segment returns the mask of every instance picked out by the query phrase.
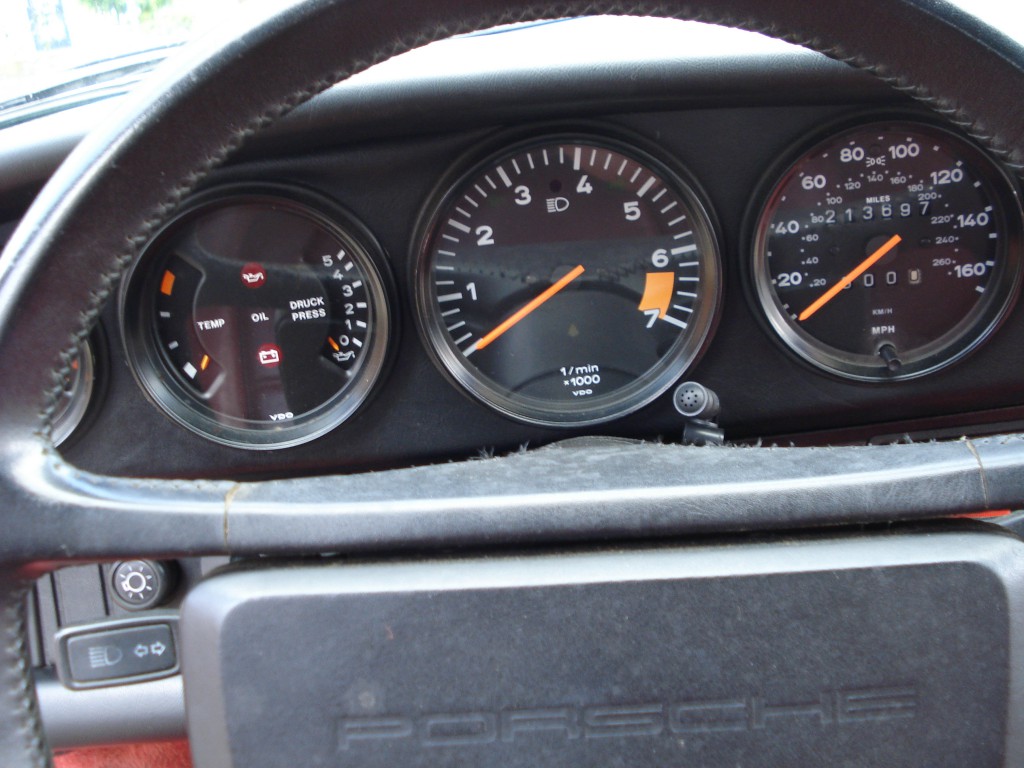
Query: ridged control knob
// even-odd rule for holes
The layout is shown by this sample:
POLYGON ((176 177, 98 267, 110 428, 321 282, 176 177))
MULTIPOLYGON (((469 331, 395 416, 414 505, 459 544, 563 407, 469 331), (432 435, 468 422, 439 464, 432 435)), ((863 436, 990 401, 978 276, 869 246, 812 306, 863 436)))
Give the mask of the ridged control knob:
POLYGON ((116 603, 129 610, 143 610, 159 604, 164 600, 170 591, 172 579, 166 566, 158 562, 147 560, 131 560, 114 563, 111 573, 111 585, 116 603))
POLYGON ((712 421, 716 418, 720 410, 719 399, 713 391, 695 381, 688 381, 679 385, 674 392, 673 403, 677 411, 686 418, 697 419, 712 421))

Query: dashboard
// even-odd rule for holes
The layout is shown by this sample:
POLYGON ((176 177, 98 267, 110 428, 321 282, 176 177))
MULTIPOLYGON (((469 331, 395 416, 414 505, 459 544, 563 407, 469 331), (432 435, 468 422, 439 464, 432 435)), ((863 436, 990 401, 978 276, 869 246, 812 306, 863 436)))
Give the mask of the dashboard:
MULTIPOLYGON (((669 583, 689 567, 653 550, 683 534, 733 532, 729 541, 698 541, 699 578, 740 586, 693 597, 694 648, 735 631, 739 658, 802 659, 792 700, 834 701, 834 712, 763 697, 754 673, 717 691, 752 723, 793 726, 878 706, 883 729, 927 711, 935 616, 954 611, 994 651, 964 658, 962 685, 1000 694, 1004 648, 982 629, 1000 619, 987 584, 971 584, 953 608, 927 578, 893 576, 916 568, 955 572, 984 529, 966 520, 947 541, 943 524, 880 546, 870 529, 848 549, 844 535, 755 536, 747 531, 934 516, 928 495, 939 481, 956 485, 945 506, 975 513, 1013 493, 1012 439, 981 451, 956 439, 1018 431, 1024 423, 1019 188, 998 157, 933 110, 859 69, 760 35, 687 22, 593 18, 524 25, 448 39, 382 63, 302 104, 234 152, 134 253, 64 383, 66 408, 54 475, 98 502, 80 520, 93 534, 76 548, 54 534, 61 556, 87 563, 42 576, 30 601, 29 642, 47 725, 57 745, 183 735, 185 716, 179 677, 70 693, 53 677, 70 634, 151 620, 168 623, 158 647, 180 639, 176 614, 187 594, 235 555, 240 587, 229 598, 265 590, 295 622, 255 621, 242 632, 287 651, 295 623, 335 641, 318 589, 349 598, 354 584, 429 584, 442 604, 463 581, 485 590, 581 587, 594 612, 576 611, 573 589, 555 601, 578 637, 609 602, 658 626, 663 617, 632 585, 669 583), (910 476, 894 451, 786 453, 775 446, 856 446, 937 441, 926 469, 910 476), (173 573, 153 615, 112 594, 155 561, 173 573), (823 637, 869 637, 808 661, 802 636, 784 632, 788 615, 823 637), (154 478, 170 480, 151 503, 159 531, 133 527, 131 494, 154 478), (310 556, 277 582, 249 568, 267 555, 310 556), (874 642, 888 666, 873 677, 852 661, 874 642), (436 550, 456 557, 450 566, 389 563, 436 550), (801 591, 811 582, 817 600, 845 611, 810 611, 801 591), (767 624, 784 639, 775 658, 759 639, 767 624), (646 540, 611 557, 594 543, 646 540), (695 459, 684 443, 731 446, 695 459), (118 563, 97 539, 110 533, 124 551, 118 563), (831 562, 876 581, 830 577, 831 562), (578 445, 585 447, 585 466, 565 477, 578 445), (874 599, 899 594, 880 621, 874 599), (983 685, 968 664, 991 658, 983 685), (764 453, 780 459, 773 477, 758 463, 764 453)), ((10 234, 48 178, 107 107, 101 103, 0 130, 0 241, 10 234)), ((499 596, 489 642, 522 637, 517 616, 534 616, 542 639, 557 631, 544 608, 499 596)), ((433 718, 448 727, 460 702, 437 700, 383 734, 430 740, 433 718)), ((259 668, 280 690, 330 684, 298 653, 294 669, 259 668)), ((611 729, 618 688, 563 717, 611 729)), ((219 700, 192 671, 191 735, 202 743, 207 701, 219 700)), ((455 642, 447 626, 408 651, 428 668, 455 642)), ((495 741, 508 741, 505 702, 472 714, 495 741)), ((333 722, 356 742, 381 737, 381 722, 333 722)), ((568 642, 546 649, 573 658, 618 659, 568 642)), ((993 559, 1017 557, 1008 534, 988 532, 993 559)), ((637 681, 653 681, 672 660, 652 654, 637 681)), ((225 677, 247 691, 249 669, 224 664, 225 677)), ((677 691, 660 691, 656 710, 678 713, 677 691)), ((485 666, 493 662, 468 633, 463 651, 485 666)), ((963 647, 952 620, 942 648, 963 647)), ((375 688, 343 692, 361 705, 375 688)), ((546 682, 539 671, 522 709, 546 682)), ((337 691, 316 689, 334 706, 337 691)))
MULTIPOLYGON (((241 479, 382 469, 500 454, 589 434, 677 442, 690 420, 675 407, 678 383, 695 380, 721 403, 715 425, 729 442, 827 445, 990 433, 1020 421, 1021 314, 1013 311, 1019 284, 1020 207, 1015 184, 984 151, 911 101, 854 70, 798 48, 742 32, 690 24, 688 54, 657 55, 666 25, 644 20, 587 19, 449 40, 398 58, 303 105, 218 172, 146 249, 91 336, 93 385, 80 425, 61 448, 69 460, 87 470, 113 475, 241 479), (778 280, 800 279, 804 306, 860 261, 848 255, 826 266, 763 266, 780 227, 816 260, 838 250, 864 257, 860 243, 899 227, 909 226, 903 245, 938 237, 930 252, 902 256, 896 298, 880 293, 897 271, 872 269, 820 316, 821 330, 788 329, 778 280), (803 189, 813 200, 834 213, 864 211, 878 221, 823 223, 775 204, 784 174, 814 182, 812 147, 845 131, 861 158, 832 166, 828 190, 803 189), (573 285, 472 361, 465 350, 568 273, 582 250, 597 261, 573 285), (260 303, 235 270, 279 259, 281 270, 300 248, 305 279, 260 303), (507 241, 461 256, 488 266, 459 271, 457 290, 443 291, 444 236, 460 235, 492 245, 495 226, 507 241), (308 224, 273 242, 281 223, 237 222, 253 193, 269 206, 293 205, 308 224), (647 51, 623 47, 592 65, 580 40, 615 38, 627 23, 649 27, 647 51), (944 157, 902 171, 896 158, 872 168, 913 138, 912 148, 941 139, 944 157), (880 150, 858 133, 883 124, 914 134, 880 150), (889 365, 876 351, 897 336, 870 334, 898 324, 904 359, 889 365), (547 155, 559 173, 544 179, 507 174, 547 155), (353 251, 356 280, 320 259, 353 251), (170 299, 160 280, 201 264, 170 299), (492 192, 484 218, 446 225, 492 192), (550 51, 524 67, 513 62, 522 45, 550 51), (657 279, 665 278, 691 290, 659 298, 657 279), (270 335, 244 335, 260 315, 276 328, 270 335), (454 63, 479 52, 479 70, 450 72, 454 63), (955 296, 947 323, 935 325, 934 308, 955 296), (312 340, 281 341, 305 319, 312 340), (878 272, 873 298, 857 299, 856 292, 878 272), (971 185, 982 197, 960 200, 952 191, 971 185), (960 183, 932 183, 952 168, 960 183), (482 98, 487 106, 468 113, 461 105, 482 98), (256 358, 283 353, 281 367, 256 358), (503 210, 495 181, 509 194, 503 210), (203 209, 222 211, 204 224, 203 209), (903 285, 915 273, 921 288, 903 285)), ((5 210, 11 210, 26 181, 8 181, 5 210)))

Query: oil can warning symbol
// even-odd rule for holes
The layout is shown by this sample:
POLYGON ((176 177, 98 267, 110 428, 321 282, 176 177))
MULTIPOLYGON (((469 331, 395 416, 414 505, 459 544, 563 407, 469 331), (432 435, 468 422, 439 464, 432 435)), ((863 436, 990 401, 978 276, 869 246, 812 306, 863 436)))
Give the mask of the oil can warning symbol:
POLYGON ((246 263, 242 268, 240 273, 242 282, 246 287, 255 289, 261 287, 266 281, 267 277, 264 268, 259 263, 246 263))

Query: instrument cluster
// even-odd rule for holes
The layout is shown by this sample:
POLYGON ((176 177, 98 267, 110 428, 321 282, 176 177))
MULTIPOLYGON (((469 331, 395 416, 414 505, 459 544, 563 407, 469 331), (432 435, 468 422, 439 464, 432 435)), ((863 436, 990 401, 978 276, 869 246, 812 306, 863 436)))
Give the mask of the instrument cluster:
MULTIPOLYGON (((120 318, 128 364, 148 399, 178 424, 216 443, 255 450, 285 448, 316 439, 356 415, 385 379, 399 313, 411 312, 427 355, 453 387, 509 420, 558 430, 615 421, 656 401, 691 371, 714 340, 724 294, 722 235, 716 214, 699 180, 670 153, 637 134, 589 128, 509 135, 486 141, 442 178, 423 204, 408 253, 408 282, 396 280, 379 240, 355 215, 322 193, 293 184, 225 184, 197 195, 145 248, 121 287, 120 318)), ((739 266, 749 305, 770 337, 811 375, 895 387, 958 363, 992 337, 1016 300, 1021 280, 1022 209, 1016 184, 997 162, 966 137, 918 118, 874 116, 807 136, 777 161, 751 202, 739 266)))

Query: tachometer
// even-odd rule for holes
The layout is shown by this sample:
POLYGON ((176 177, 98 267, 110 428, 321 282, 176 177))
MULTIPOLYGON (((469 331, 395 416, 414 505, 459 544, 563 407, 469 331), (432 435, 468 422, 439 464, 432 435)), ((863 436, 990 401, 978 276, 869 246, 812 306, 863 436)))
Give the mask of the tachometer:
POLYGON ((430 347, 445 370, 472 395, 508 416, 532 423, 555 425, 598 423, 635 411, 659 395, 694 361, 709 336, 720 292, 719 256, 710 218, 694 187, 646 153, 617 142, 586 136, 548 136, 526 142, 494 154, 460 178, 434 207, 424 229, 416 279, 419 318, 430 347))
POLYGON ((925 124, 907 121, 862 125, 840 132, 803 153, 776 181, 758 220, 753 243, 754 291, 771 325, 787 345, 812 364, 845 377, 873 382, 922 376, 962 358, 986 338, 1005 315, 1016 294, 1020 276, 1021 209, 1015 186, 996 164, 971 143, 953 133, 925 124))
POLYGON ((127 350, 136 376, 151 398, 179 423, 217 442, 244 448, 280 448, 311 440, 347 419, 366 398, 382 368, 389 331, 388 304, 378 245, 354 220, 328 202, 303 191, 274 187, 216 192, 199 199, 169 225, 149 244, 124 284, 122 310, 127 350))

